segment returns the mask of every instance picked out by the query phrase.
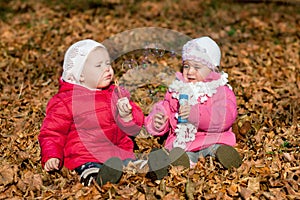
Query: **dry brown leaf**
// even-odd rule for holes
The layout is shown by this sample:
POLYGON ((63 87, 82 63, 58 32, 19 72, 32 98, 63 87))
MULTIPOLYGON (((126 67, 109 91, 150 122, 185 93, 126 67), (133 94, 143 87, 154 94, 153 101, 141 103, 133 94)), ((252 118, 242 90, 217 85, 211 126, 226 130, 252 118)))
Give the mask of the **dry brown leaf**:
POLYGON ((17 166, 13 165, 12 166, 8 164, 5 164, 1 167, 0 172, 0 186, 7 186, 8 184, 12 184, 14 182, 15 178, 15 177, 17 174, 17 170, 18 170, 17 166))
POLYGON ((178 200, 181 198, 178 196, 179 195, 173 192, 171 192, 169 193, 165 196, 164 196, 163 200, 178 200))
POLYGON ((241 195, 245 200, 249 200, 253 192, 254 191, 252 191, 249 189, 245 187, 239 187, 239 190, 241 191, 239 191, 241 195))
POLYGON ((190 181, 189 179, 186 184, 186 195, 188 199, 189 200, 194 200, 195 185, 196 184, 190 181))
POLYGON ((247 189, 248 189, 253 192, 258 192, 260 189, 260 183, 259 178, 251 178, 251 176, 248 180, 248 184, 247 189))

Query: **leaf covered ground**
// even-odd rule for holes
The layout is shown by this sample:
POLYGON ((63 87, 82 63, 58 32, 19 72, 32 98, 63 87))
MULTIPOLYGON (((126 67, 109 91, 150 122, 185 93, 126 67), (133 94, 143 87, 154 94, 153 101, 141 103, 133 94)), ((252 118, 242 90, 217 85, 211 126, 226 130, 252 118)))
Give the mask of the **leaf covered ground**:
MULTIPOLYGON (((296 1, 220 1, 216 0, 140 1, 98 0, 44 1, 1 0, 0 5, 0 60, 1 138, 0 199, 192 199, 300 199, 300 152, 300 4, 296 1), (195 169, 185 170, 179 167, 170 168, 170 174, 161 181, 151 182, 145 175, 145 170, 140 170, 134 166, 127 167, 119 184, 108 184, 101 188, 97 186, 84 187, 79 183, 77 174, 64 168, 59 172, 50 174, 43 171, 40 162, 40 151, 37 139, 42 121, 45 115, 45 108, 48 101, 57 91, 65 51, 72 43, 85 38, 91 38, 100 42, 118 33, 139 27, 159 27, 177 31, 194 38, 208 34, 220 44, 222 51, 222 67, 229 75, 229 81, 237 97, 239 115, 233 128, 238 140, 236 148, 243 157, 243 165, 237 169, 225 170, 214 158, 201 158, 195 169)), ((133 82, 136 86, 132 92, 132 97, 142 108, 146 116, 152 104, 162 98, 166 89, 164 80, 180 67, 180 57, 167 54, 147 59, 149 69, 135 69, 136 74, 149 74, 145 76, 126 75, 121 65, 134 58, 140 66, 143 52, 133 52, 119 58, 113 63, 117 75, 121 81, 133 82)), ((145 155, 154 147, 160 147, 162 143, 156 138, 151 137, 143 130, 136 140, 136 152, 145 155)))

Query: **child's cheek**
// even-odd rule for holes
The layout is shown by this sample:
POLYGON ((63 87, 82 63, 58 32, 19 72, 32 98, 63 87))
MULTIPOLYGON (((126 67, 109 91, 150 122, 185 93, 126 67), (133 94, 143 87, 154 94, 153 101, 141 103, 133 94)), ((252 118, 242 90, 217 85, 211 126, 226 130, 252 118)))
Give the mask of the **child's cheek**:
POLYGON ((183 77, 185 81, 188 81, 187 74, 187 72, 183 71, 183 77))

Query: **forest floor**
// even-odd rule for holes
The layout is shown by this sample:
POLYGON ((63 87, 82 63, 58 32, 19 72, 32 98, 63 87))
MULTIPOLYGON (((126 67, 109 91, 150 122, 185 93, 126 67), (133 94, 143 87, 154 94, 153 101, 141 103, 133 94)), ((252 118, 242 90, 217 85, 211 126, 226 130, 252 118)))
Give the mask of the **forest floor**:
MULTIPOLYGON (((300 5, 299 1, 237 1, 205 0, 151 1, 89 0, 67 1, 1 0, 0 5, 0 90, 1 140, 0 199, 169 199, 300 199, 300 105, 300 5), (134 166, 127 167, 122 178, 118 184, 107 184, 101 188, 96 185, 88 187, 81 186, 77 174, 64 168, 61 171, 49 174, 42 169, 40 158, 40 149, 37 138, 41 124, 45 115, 45 108, 49 99, 58 91, 58 80, 61 75, 64 53, 71 44, 81 39, 90 38, 100 42, 110 39, 117 43, 132 45, 126 38, 111 38, 127 31, 157 26, 156 35, 161 30, 175 31, 191 38, 209 35, 220 45, 222 52, 221 66, 225 72, 229 74, 229 82, 236 94, 238 106, 238 117, 233 127, 237 140, 236 148, 243 158, 243 165, 237 169, 226 170, 213 158, 201 158, 194 169, 184 170, 179 167, 171 167, 169 175, 159 181, 153 182, 145 176, 145 172, 134 166)), ((132 99, 140 105, 145 115, 149 114, 152 104, 163 98, 170 76, 180 68, 180 54, 172 55, 172 47, 163 52, 158 41, 154 41, 154 48, 141 48, 137 51, 130 52, 126 50, 114 60, 113 65, 121 83, 129 83, 132 99)), ((135 140, 137 145, 135 153, 145 155, 154 147, 161 147, 158 138, 148 136, 144 129, 135 140)), ((138 32, 137 38, 144 38, 150 34, 146 31, 138 32)), ((136 39, 137 44, 142 39, 136 39)))

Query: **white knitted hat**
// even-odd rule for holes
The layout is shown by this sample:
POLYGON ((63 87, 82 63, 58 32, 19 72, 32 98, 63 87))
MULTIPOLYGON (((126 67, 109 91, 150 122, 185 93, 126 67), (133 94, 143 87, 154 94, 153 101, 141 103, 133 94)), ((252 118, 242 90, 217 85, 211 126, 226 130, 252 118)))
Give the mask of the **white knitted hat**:
POLYGON ((213 70, 215 70, 217 66, 220 66, 221 52, 219 47, 216 42, 209 37, 205 36, 206 37, 202 37, 188 41, 183 47, 182 55, 183 61, 188 60, 192 60, 198 62, 200 62, 208 67, 213 70))
POLYGON ((105 46, 93 40, 89 39, 85 39, 77 42, 70 46, 66 52, 64 59, 63 68, 62 79, 67 82, 69 82, 75 84, 80 84, 80 77, 86 60, 88 55, 94 48, 99 47, 105 48, 105 46))

